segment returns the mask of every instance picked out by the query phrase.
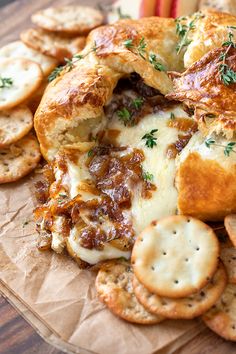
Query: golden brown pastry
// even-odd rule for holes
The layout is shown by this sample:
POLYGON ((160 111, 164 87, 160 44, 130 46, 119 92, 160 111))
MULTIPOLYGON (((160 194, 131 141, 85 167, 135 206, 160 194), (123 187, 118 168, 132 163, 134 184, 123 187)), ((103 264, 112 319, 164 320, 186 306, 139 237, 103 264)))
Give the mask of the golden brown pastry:
MULTIPOLYGON (((231 139, 236 128, 236 83, 230 83, 228 84, 223 81, 221 72, 220 71, 220 65, 222 65, 221 55, 226 52, 224 47, 222 48, 215 49, 206 54, 203 58, 196 62, 182 74, 173 74, 174 93, 167 95, 168 98, 183 102, 192 107, 196 108, 196 118, 203 133, 222 132, 231 139)), ((231 70, 236 71, 236 48, 231 48, 229 49, 225 63, 231 70)))
MULTIPOLYGON (((235 174, 236 164, 234 147, 235 139, 229 141, 221 136, 204 137, 201 133, 196 133, 198 126, 189 109, 181 103, 168 100, 164 96, 197 107, 196 111, 201 114, 213 107, 219 120, 224 118, 228 124, 235 109, 233 100, 235 93, 233 89, 228 100, 230 87, 223 88, 217 77, 217 56, 222 48, 212 51, 182 74, 184 49, 177 53, 176 48, 179 40, 174 19, 156 18, 137 20, 124 20, 112 25, 100 27, 89 34, 85 49, 75 57, 73 62, 65 67, 48 86, 35 116, 35 127, 43 155, 50 163, 53 178, 38 187, 43 205, 36 209, 35 218, 41 235, 47 235, 52 249, 59 253, 64 249, 83 266, 118 257, 129 258, 135 237, 153 220, 178 213, 196 216, 204 220, 222 220, 226 214, 235 212, 236 199, 235 174), (168 71, 175 72, 174 87, 168 71), (207 146, 205 140, 211 138, 211 142, 207 146), (219 96, 213 94, 215 88, 219 96)), ((227 59, 227 63, 234 60, 234 48, 227 59)))
MULTIPOLYGON (((236 212, 236 151, 229 151, 227 155, 227 147, 229 141, 221 137, 212 136, 206 139, 200 133, 196 133, 177 159, 177 164, 176 185, 178 192, 178 210, 180 214, 187 214, 198 218, 202 220, 213 221, 220 221, 228 214, 236 212), (210 145, 206 143, 210 141, 210 145)), ((236 139, 232 140, 236 147, 236 139)))
POLYGON ((180 71, 182 67, 182 57, 177 55, 175 48, 178 40, 175 30, 175 23, 173 19, 169 19, 153 17, 140 20, 123 20, 113 25, 100 27, 90 33, 85 49, 80 53, 84 58, 76 61, 72 70, 68 72, 67 69, 49 85, 35 116, 35 127, 43 155, 47 160, 51 160, 60 146, 88 139, 89 133, 101 125, 104 117, 103 107, 110 98, 119 79, 133 72, 138 73, 143 79, 146 84, 157 89, 164 94, 172 91, 172 84, 165 70, 173 70, 180 71))
MULTIPOLYGON (((229 30, 228 26, 236 26, 236 17, 228 13, 219 12, 212 10, 205 10, 200 13, 201 15, 198 20, 194 24, 194 28, 190 30, 188 37, 191 42, 187 47, 187 49, 184 55, 184 64, 185 68, 190 67, 194 63, 198 61, 207 53, 213 49, 221 47, 222 43, 227 40, 228 36, 229 30)), ((186 21, 181 21, 181 23, 188 23, 194 19, 197 16, 194 14, 186 21)))

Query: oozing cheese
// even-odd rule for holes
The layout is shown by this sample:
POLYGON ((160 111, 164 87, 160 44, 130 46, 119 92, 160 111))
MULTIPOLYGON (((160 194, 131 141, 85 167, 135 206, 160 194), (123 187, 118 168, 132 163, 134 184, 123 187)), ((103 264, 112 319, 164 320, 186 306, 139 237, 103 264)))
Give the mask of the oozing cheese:
POLYGON ((156 220, 169 215, 175 214, 177 207, 177 192, 174 186, 175 170, 175 159, 168 159, 166 154, 168 145, 178 140, 178 129, 168 127, 168 123, 170 118, 170 113, 173 112, 175 117, 184 118, 188 116, 181 108, 177 107, 175 109, 164 111, 149 115, 144 118, 136 125, 132 127, 128 127, 116 119, 112 119, 107 129, 115 129, 120 130, 120 134, 116 140, 117 144, 142 149, 146 158, 143 163, 143 169, 153 175, 153 182, 158 189, 152 193, 152 199, 142 199, 140 190, 136 189, 134 193, 131 212, 133 225, 136 233, 140 233, 152 220, 156 220), (142 137, 153 129, 159 129, 155 134, 157 145, 152 148, 146 146, 145 141, 142 137))
MULTIPOLYGON (((125 212, 127 218, 132 222, 134 230, 137 236, 152 220, 156 220, 169 215, 175 214, 177 206, 177 192, 174 186, 174 181, 176 168, 174 159, 168 159, 167 154, 167 149, 170 144, 175 143, 178 139, 179 129, 168 126, 171 111, 178 118, 187 118, 187 114, 180 108, 176 108, 148 115, 142 119, 137 125, 130 127, 126 126, 116 118, 109 121, 107 128, 121 131, 116 140, 116 145, 139 149, 143 151, 145 158, 142 165, 144 170, 153 175, 153 179, 152 183, 156 185, 157 189, 153 191, 151 199, 144 199, 141 195, 141 185, 136 187, 133 191, 131 209, 125 212), (155 134, 157 145, 152 148, 146 146, 145 141, 142 137, 154 129, 159 129, 155 134)), ((77 257, 90 264, 94 264, 103 260, 122 257, 129 258, 130 252, 121 251, 108 243, 105 244, 103 250, 87 249, 81 246, 79 242, 79 231, 74 227, 71 231, 67 242, 77 257)), ((82 200, 86 200, 100 197, 87 192, 83 192, 80 188, 84 180, 91 178, 85 162, 87 158, 87 152, 79 157, 78 163, 73 162, 68 159, 67 165, 69 170, 63 180, 69 188, 69 192, 71 199, 79 193, 82 200)), ((112 222, 107 218, 103 218, 101 228, 108 233, 113 227, 112 222)), ((65 242, 55 234, 53 236, 53 247, 60 250, 60 242, 65 242)), ((82 219, 87 223, 86 217, 86 213, 81 212, 82 219)))
POLYGON ((131 258, 130 257, 130 251, 126 252, 114 247, 109 244, 105 244, 103 250, 89 249, 80 246, 79 241, 79 235, 78 231, 75 227, 71 229, 71 230, 69 238, 67 240, 68 243, 71 248, 76 255, 78 257, 82 260, 90 264, 95 264, 99 262, 104 260, 118 258, 123 257, 127 259, 131 258))

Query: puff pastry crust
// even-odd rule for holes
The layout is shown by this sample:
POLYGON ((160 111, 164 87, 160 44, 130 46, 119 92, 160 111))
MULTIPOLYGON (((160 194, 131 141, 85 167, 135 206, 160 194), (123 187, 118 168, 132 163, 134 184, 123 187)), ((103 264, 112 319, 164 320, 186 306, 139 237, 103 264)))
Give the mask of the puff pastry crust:
POLYGON ((202 220, 211 221, 222 221, 227 214, 236 213, 236 154, 232 152, 229 156, 225 156, 223 146, 228 143, 226 139, 214 137, 217 143, 222 146, 213 146, 209 148, 205 145, 205 140, 200 133, 196 133, 192 138, 187 146, 186 146, 177 160, 176 186, 178 190, 178 213, 193 216, 202 220))
POLYGON ((212 10, 202 10, 203 17, 199 18, 194 29, 191 32, 190 36, 191 42, 186 51, 184 55, 184 64, 185 68, 187 68, 197 61, 198 61, 207 53, 213 49, 221 47, 222 43, 227 40, 228 36, 229 30, 227 26, 236 26, 236 17, 228 13, 219 12, 212 10))
POLYGON ((91 130, 100 124, 104 115, 103 107, 110 98, 119 79, 133 72, 138 73, 147 85, 154 87, 164 94, 172 91, 172 83, 166 72, 155 70, 149 59, 149 53, 155 53, 157 60, 169 70, 181 71, 183 62, 182 57, 177 55, 175 49, 178 39, 176 33, 175 23, 173 19, 169 19, 153 17, 140 20, 122 20, 113 25, 101 27, 91 32, 87 40, 87 45, 81 54, 87 57, 75 63, 73 71, 63 73, 50 84, 47 89, 35 116, 35 127, 43 156, 48 160, 52 160, 55 154, 61 145, 70 144, 76 141, 86 141, 91 130), (145 39, 145 60, 140 54, 138 48, 141 39, 145 39), (128 39, 132 39, 133 48, 127 48, 123 43, 128 39), (96 52, 89 53, 96 43, 96 52))
MULTIPOLYGON (((219 67, 220 63, 219 56, 226 50, 223 48, 217 48, 206 54, 203 58, 196 62, 182 74, 173 74, 174 92, 166 96, 172 99, 182 101, 188 105, 197 108, 196 115, 200 127, 204 133, 213 133, 211 132, 223 133, 230 138, 236 129, 236 84, 225 85, 222 81, 220 77, 219 67), (207 120, 207 113, 211 113, 211 118, 207 120)), ((228 54, 228 58, 226 62, 232 70, 236 71, 236 49, 232 47, 228 54)))

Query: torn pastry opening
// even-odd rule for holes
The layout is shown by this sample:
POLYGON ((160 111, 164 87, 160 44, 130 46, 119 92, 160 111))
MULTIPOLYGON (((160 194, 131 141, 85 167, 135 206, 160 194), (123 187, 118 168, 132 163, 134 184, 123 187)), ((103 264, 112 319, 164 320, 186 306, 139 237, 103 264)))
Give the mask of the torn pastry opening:
POLYGON ((39 198, 43 203, 35 211, 35 217, 38 231, 42 235, 40 248, 46 249, 45 242, 54 250, 59 253, 66 249, 72 257, 79 261, 80 266, 86 266, 107 259, 123 257, 128 259, 136 237, 152 220, 176 213, 177 203, 177 191, 174 185, 176 171, 175 158, 188 142, 197 129, 197 124, 188 112, 182 106, 167 100, 155 89, 146 85, 139 75, 133 73, 119 81, 112 95, 104 107, 104 114, 97 125, 89 124, 84 128, 86 121, 64 134, 64 139, 68 139, 58 152, 54 159, 46 169, 46 181, 40 181, 36 187, 39 198), (81 136, 81 130, 83 130, 83 140, 81 136))

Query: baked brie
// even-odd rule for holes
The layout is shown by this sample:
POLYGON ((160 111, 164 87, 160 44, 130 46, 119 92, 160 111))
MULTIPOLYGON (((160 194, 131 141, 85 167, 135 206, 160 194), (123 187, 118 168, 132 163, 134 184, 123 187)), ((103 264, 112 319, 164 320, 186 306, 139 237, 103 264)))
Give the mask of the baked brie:
POLYGON ((103 260, 122 257, 128 259, 137 235, 154 220, 173 214, 189 214, 206 221, 220 221, 226 215, 236 211, 236 196, 235 111, 235 83, 225 86, 214 74, 218 69, 217 55, 224 50, 215 42, 216 49, 205 46, 201 55, 194 54, 194 43, 198 43, 200 37, 196 33, 206 26, 205 18, 209 15, 217 28, 235 22, 235 17, 229 15, 224 23, 221 14, 204 13, 196 19, 200 25, 193 28, 192 41, 187 50, 179 50, 178 21, 156 17, 139 20, 122 20, 112 25, 100 27, 89 34, 86 47, 74 60, 71 67, 66 66, 64 70, 48 87, 35 116, 35 127, 43 155, 49 163, 45 170, 46 180, 37 183, 37 194, 42 203, 34 211, 38 230, 42 239, 48 239, 48 246, 60 254, 65 248, 72 257, 78 261, 81 267, 95 264, 103 260), (214 111, 214 129, 203 122, 198 116, 214 111), (230 129, 230 134, 225 134, 225 129, 230 129), (191 66, 184 72, 184 65, 191 66))

